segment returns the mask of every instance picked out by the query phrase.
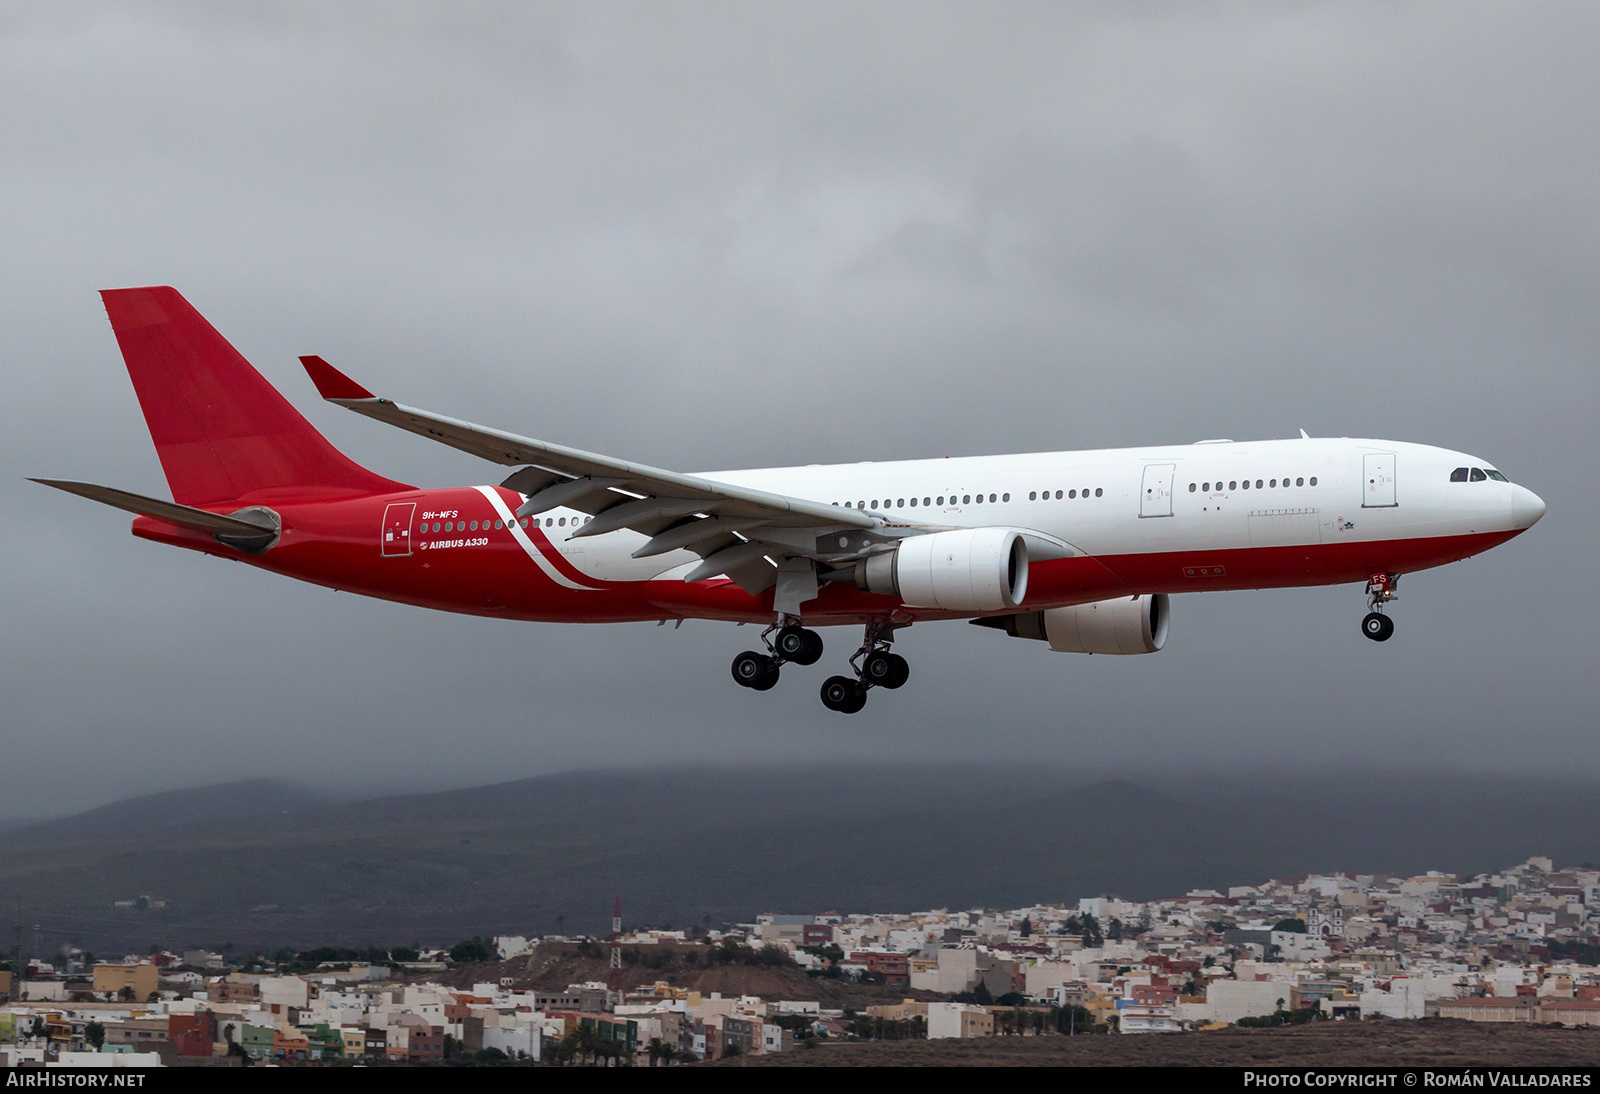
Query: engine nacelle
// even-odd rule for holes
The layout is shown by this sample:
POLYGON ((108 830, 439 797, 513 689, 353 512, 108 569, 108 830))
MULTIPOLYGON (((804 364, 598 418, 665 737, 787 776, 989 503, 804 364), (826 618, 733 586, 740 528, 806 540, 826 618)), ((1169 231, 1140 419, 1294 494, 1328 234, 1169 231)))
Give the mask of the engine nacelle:
POLYGON ((853 574, 856 585, 866 591, 897 596, 908 606, 964 612, 994 611, 1019 606, 1026 594, 1028 571, 1027 543, 1019 532, 1002 528, 977 528, 927 534, 903 539, 893 552, 886 552, 857 563, 853 574))
POLYGON ((1067 607, 973 621, 1002 629, 1014 637, 1047 641, 1053 651, 1097 654, 1132 655, 1158 652, 1163 648, 1169 630, 1169 596, 1163 593, 1121 598, 1067 607))

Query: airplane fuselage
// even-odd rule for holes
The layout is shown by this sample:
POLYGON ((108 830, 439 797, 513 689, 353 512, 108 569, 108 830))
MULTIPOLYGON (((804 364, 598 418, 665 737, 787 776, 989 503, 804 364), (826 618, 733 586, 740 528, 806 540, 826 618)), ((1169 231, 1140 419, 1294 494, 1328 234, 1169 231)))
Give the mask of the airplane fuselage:
MULTIPOLYGON (((1299 439, 705 472, 701 478, 878 514, 893 528, 897 520, 950 528, 1004 527, 1029 532, 1061 549, 1033 553, 1022 610, 1031 611, 1137 595, 1337 584, 1431 568, 1480 553, 1519 534, 1540 518, 1545 506, 1530 490, 1498 478, 1493 464, 1463 453, 1403 441, 1299 439)), ((524 495, 502 486, 477 486, 305 500, 271 492, 238 498, 217 511, 267 505, 282 518, 281 540, 266 554, 246 558, 207 535, 139 516, 134 534, 240 561, 324 586, 441 610, 532 621, 601 622, 702 618, 764 623, 773 620, 773 590, 752 596, 725 576, 686 584, 683 577, 701 558, 685 549, 635 559, 647 536, 625 529, 574 539, 587 515, 564 507, 517 519, 524 495)), ((829 582, 801 610, 807 627, 890 618, 899 623, 971 615, 905 606, 898 598, 829 582)))

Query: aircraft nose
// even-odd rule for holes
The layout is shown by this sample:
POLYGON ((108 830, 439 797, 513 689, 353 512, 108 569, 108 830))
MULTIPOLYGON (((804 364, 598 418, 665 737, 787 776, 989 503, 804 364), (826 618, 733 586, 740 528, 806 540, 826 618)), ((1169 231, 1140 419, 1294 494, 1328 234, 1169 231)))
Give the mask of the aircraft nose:
POLYGON ((1520 530, 1526 530, 1539 521, 1545 513, 1546 505, 1540 497, 1522 486, 1516 484, 1513 488, 1513 493, 1511 509, 1513 525, 1520 530))

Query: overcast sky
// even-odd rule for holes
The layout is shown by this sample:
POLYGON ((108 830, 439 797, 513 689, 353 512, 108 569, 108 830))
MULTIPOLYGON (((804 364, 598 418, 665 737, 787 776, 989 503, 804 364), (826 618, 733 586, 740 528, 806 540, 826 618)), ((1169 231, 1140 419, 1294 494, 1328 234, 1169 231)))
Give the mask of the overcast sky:
POLYGON ((139 792, 263 774, 349 791, 469 785, 579 766, 916 758, 1109 772, 1433 767, 1597 777, 1595 427, 1600 324, 1600 6, 1572 4, 401 4, 0 4, 0 693, 0 815, 56 813, 139 792), (1480 558, 1406 578, 1393 642, 1362 639, 1360 587, 1175 597, 1169 646, 1150 658, 1075 657, 958 623, 919 626, 902 637, 912 681, 851 719, 824 711, 816 690, 859 639, 830 628, 826 658, 761 695, 734 687, 727 664, 756 634, 727 625, 561 627, 455 617, 348 596, 130 538, 125 516, 22 481, 25 475, 79 478, 170 496, 95 290, 152 283, 174 284, 338 446, 378 472, 427 486, 498 481, 504 470, 318 402, 294 356, 318 352, 383 395, 516 432, 683 470, 1315 434, 1390 437, 1476 452, 1548 500, 1549 516, 1527 535, 1480 558))

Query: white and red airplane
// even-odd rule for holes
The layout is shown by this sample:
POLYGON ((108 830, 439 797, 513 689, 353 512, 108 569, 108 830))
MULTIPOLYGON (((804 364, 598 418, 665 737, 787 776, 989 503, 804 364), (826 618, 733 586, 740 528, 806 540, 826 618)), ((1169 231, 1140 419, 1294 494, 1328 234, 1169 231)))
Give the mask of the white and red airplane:
POLYGON ((823 654, 817 626, 865 625, 864 641, 849 661, 853 671, 822 684, 823 705, 846 714, 862 710, 870 687, 901 687, 910 669, 890 648, 896 631, 919 621, 964 619, 1073 653, 1142 654, 1163 648, 1172 593, 1366 582, 1366 637, 1386 641, 1399 575, 1474 556, 1529 529, 1545 512, 1541 499, 1478 457, 1420 444, 1344 438, 1234 442, 682 474, 481 427, 378 398, 315 356, 300 359, 326 400, 516 470, 500 484, 425 490, 375 475, 338 452, 172 287, 106 290, 103 299, 175 500, 171 503, 87 483, 34 480, 138 514, 132 533, 338 589, 441 610, 534 621, 607 622, 700 618, 764 624, 763 651, 742 652, 732 663, 736 682, 761 691, 775 685, 782 664, 811 665, 823 654))

